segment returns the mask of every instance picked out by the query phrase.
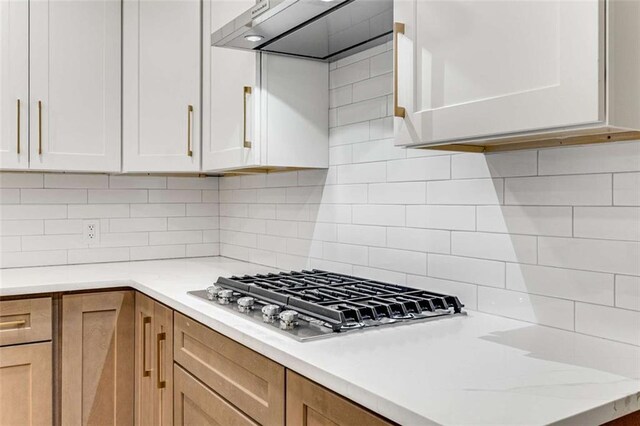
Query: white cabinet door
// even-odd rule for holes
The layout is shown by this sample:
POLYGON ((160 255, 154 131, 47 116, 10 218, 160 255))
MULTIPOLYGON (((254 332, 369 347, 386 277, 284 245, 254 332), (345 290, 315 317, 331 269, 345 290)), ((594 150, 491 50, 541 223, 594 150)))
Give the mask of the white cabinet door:
POLYGON ((29 5, 27 0, 1 0, 0 5, 0 168, 7 169, 24 169, 28 167, 28 151, 29 147, 28 130, 28 84, 29 20, 28 9, 29 5))
POLYGON ((470 139, 542 129, 557 128, 597 122, 604 120, 603 83, 604 2, 597 0, 566 1, 562 0, 536 1, 532 0, 514 1, 491 0, 486 1, 395 0, 394 5, 394 21, 404 24, 404 34, 397 35, 396 66, 398 106, 405 108, 405 119, 396 118, 396 143, 401 145, 470 139))
POLYGON ((210 34, 256 4, 253 0, 226 1, 222 0, 211 0, 209 7, 210 29, 205 34, 204 60, 208 62, 204 75, 206 98, 205 114, 208 122, 203 132, 203 170, 225 170, 245 167, 259 164, 259 131, 258 102, 259 92, 256 87, 256 77, 258 73, 258 57, 257 53, 210 46, 210 34))
POLYGON ((30 169, 74 171, 120 171, 121 126, 121 2, 117 0, 73 0, 69 1, 47 0, 30 1, 30 169))
POLYGON ((123 86, 123 170, 129 172, 192 172, 200 170, 201 60, 201 2, 197 0, 124 0, 123 86))

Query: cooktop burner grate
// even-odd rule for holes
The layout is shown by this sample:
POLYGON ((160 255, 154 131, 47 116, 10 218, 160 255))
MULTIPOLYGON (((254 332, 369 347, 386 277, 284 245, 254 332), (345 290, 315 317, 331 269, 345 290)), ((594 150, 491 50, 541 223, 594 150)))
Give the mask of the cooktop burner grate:
POLYGON ((294 310, 302 314, 323 322, 334 331, 338 331, 399 321, 457 314, 461 313, 463 306, 457 297, 388 283, 314 269, 309 271, 273 273, 229 278, 220 277, 216 284, 222 288, 230 289, 237 293, 237 297, 251 296, 287 310, 294 310))

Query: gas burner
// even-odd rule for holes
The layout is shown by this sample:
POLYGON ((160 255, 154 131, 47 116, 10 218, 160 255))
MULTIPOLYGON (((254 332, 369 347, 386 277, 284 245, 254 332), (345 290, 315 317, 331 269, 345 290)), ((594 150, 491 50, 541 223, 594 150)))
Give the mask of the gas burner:
POLYGON ((464 314, 462 305, 457 297, 399 285, 314 269, 310 271, 288 272, 226 278, 220 277, 214 285, 204 290, 188 292, 193 295, 205 299, 283 332, 301 341, 340 334, 351 330, 446 317, 464 314))

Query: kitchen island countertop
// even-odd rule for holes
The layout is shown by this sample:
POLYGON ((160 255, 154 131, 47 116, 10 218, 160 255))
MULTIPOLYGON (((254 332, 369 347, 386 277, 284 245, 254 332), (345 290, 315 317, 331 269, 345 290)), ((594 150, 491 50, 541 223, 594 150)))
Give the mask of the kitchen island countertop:
POLYGON ((302 343, 187 294, 189 290, 204 289, 221 276, 276 272, 272 268, 220 257, 9 269, 0 270, 0 296, 8 296, 129 286, 151 297, 344 396, 392 420, 405 425, 440 424, 471 425, 527 425, 552 423, 576 425, 599 424, 640 409, 640 347, 620 343, 472 311, 468 315, 393 327, 368 329, 326 339, 302 343))

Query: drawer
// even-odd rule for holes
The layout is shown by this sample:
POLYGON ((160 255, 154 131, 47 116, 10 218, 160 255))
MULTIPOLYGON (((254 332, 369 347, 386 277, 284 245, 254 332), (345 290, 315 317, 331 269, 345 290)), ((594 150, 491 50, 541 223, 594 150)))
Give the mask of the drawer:
POLYGON ((174 368, 174 425, 178 426, 187 425, 218 425, 222 426, 237 425, 257 426, 258 424, 203 384, 190 374, 176 364, 174 368))
POLYGON ((52 301, 51 297, 0 301, 0 346, 4 346, 25 343, 51 340, 52 336, 52 301))
POLYGON ((285 371, 284 367, 222 335, 176 312, 174 318, 174 360, 205 384, 256 421, 264 425, 284 425, 284 413, 285 371))

